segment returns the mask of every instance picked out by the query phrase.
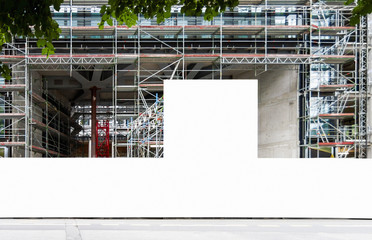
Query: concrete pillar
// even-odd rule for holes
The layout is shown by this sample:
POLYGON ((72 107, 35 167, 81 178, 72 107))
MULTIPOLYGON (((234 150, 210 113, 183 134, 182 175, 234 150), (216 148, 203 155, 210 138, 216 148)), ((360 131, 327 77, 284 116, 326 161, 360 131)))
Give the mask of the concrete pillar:
POLYGON ((291 66, 291 68, 270 70, 259 75, 255 76, 253 72, 247 72, 234 77, 237 79, 258 79, 258 158, 299 158, 299 120, 297 87, 299 76, 298 66, 291 66))

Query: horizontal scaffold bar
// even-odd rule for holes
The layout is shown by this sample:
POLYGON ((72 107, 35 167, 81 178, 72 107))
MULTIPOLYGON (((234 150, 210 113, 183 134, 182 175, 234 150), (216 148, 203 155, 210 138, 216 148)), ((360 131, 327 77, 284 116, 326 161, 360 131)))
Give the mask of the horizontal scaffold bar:
POLYGON ((319 87, 319 91, 322 92, 328 92, 345 91, 343 90, 351 88, 355 87, 355 84, 335 84, 333 85, 320 85, 319 87))
POLYGON ((327 114, 319 114, 320 119, 321 118, 328 119, 334 119, 347 118, 351 118, 355 116, 355 114, 353 113, 329 113, 327 114))
MULTIPOLYGON (((66 155, 50 150, 47 150, 44 148, 36 146, 32 146, 31 149, 36 152, 43 153, 48 152, 48 154, 56 156, 66 157, 66 155)), ((27 144, 24 142, 0 142, 0 146, 13 147, 23 147, 27 144)))
POLYGON ((0 85, 0 92, 19 91, 25 91, 25 89, 26 85, 24 84, 2 84, 4 85, 0 85))
MULTIPOLYGON (((50 150, 46 150, 45 148, 37 146, 31 146, 31 149, 36 152, 43 153, 48 152, 48 154, 56 156, 60 156, 64 157, 67 155, 59 153, 55 151, 50 150)), ((0 142, 0 146, 15 147, 25 147, 26 143, 24 142, 0 142)))
MULTIPOLYGON (((108 4, 108 0, 75 0, 72 2, 74 7, 75 6, 100 6, 106 4, 108 4)), ((277 4, 282 5, 289 4, 293 5, 298 4, 298 5, 307 4, 311 1, 309 0, 267 0, 266 3, 269 4, 277 4)), ((265 0, 240 0, 238 5, 254 5, 265 4, 265 0)), ((64 0, 62 4, 63 5, 70 5, 70 0, 64 0)), ((317 0, 312 0, 313 3, 317 2, 317 0)))
POLYGON ((9 119, 18 118, 25 117, 26 114, 24 113, 0 113, 0 119, 9 119))
POLYGON ((317 145, 322 146, 341 146, 350 145, 354 145, 354 142, 321 142, 317 145))
POLYGON ((0 146, 14 147, 19 146, 24 146, 25 144, 25 142, 0 142, 0 146))
POLYGON ((73 36, 114 36, 116 33, 118 37, 136 36, 139 29, 142 33, 140 34, 149 34, 153 36, 161 36, 180 35, 191 36, 214 35, 235 35, 233 36, 242 35, 262 35, 266 34, 270 36, 285 35, 298 35, 309 31, 318 32, 324 36, 333 36, 337 35, 339 36, 348 33, 348 31, 354 30, 355 27, 346 26, 338 27, 327 27, 312 25, 234 25, 192 25, 178 26, 154 25, 152 26, 135 26, 131 27, 123 26, 107 26, 102 30, 95 26, 61 26, 62 31, 61 35, 68 37, 71 35, 71 29, 73 36))
MULTIPOLYGON (((28 56, 28 62, 30 65, 57 64, 61 65, 66 64, 78 65, 91 64, 102 64, 104 65, 118 63, 135 63, 139 57, 142 62, 166 62, 175 61, 179 59, 184 58, 186 62, 214 62, 222 60, 223 64, 293 64, 307 64, 316 63, 341 64, 355 60, 355 55, 318 55, 296 54, 242 54, 226 53, 224 54, 143 54, 76 54, 72 55, 66 54, 64 55, 60 54, 52 55, 48 57, 44 55, 32 55, 28 56)), ((0 57, 0 61, 3 61, 2 57, 0 57)))
POLYGON ((57 156, 66 157, 66 155, 64 154, 58 153, 58 152, 43 148, 44 147, 32 146, 32 150, 36 152, 42 153, 46 153, 46 152, 50 155, 57 156))

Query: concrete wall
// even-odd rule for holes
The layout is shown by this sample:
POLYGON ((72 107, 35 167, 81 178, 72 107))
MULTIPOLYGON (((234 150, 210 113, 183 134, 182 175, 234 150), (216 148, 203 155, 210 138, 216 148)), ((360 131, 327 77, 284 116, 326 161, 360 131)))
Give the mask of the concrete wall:
POLYGON ((61 106, 65 107, 66 108, 70 108, 71 106, 70 102, 66 96, 62 94, 64 93, 63 92, 56 90, 50 90, 49 89, 48 94, 51 95, 60 102, 61 106))
POLYGON ((298 100, 297 95, 298 71, 296 67, 290 69, 286 69, 280 70, 280 69, 268 71, 257 76, 252 73, 247 73, 241 74, 236 78, 243 78, 250 79, 254 78, 258 79, 258 157, 263 158, 294 158, 299 157, 298 135, 299 130, 298 117, 298 100))
MULTIPOLYGON (((42 79, 40 75, 36 72, 31 72, 30 78, 32 81, 32 92, 36 93, 41 95, 42 89, 42 79)), ((38 129, 32 129, 32 145, 42 147, 41 143, 42 135, 42 131, 38 129)), ((42 109, 34 104, 32 106, 32 118, 39 121, 42 121, 42 109)), ((17 147, 13 149, 12 157, 24 157, 25 151, 24 147, 17 147)), ((22 93, 15 92, 14 99, 20 104, 24 104, 25 101, 24 94, 22 93)), ((24 120, 17 122, 13 127, 18 128, 24 129, 25 125, 24 120)), ((30 157, 42 157, 41 153, 36 153, 32 151, 30 153, 30 157)), ((13 141, 25 141, 24 138, 19 139, 16 133, 13 141)), ((17 83, 24 84, 24 78, 20 78, 17 83)), ((14 80, 17 76, 17 74, 13 75, 14 80)), ((19 134, 23 134, 23 131, 19 131, 19 134)))
MULTIPOLYGON (((43 86, 42 77, 39 73, 35 72, 31 72, 32 88, 32 92, 39 94, 37 95, 42 95, 43 86)), ((41 141, 42 139, 42 131, 38 129, 33 129, 32 136, 32 145, 42 147, 41 141)), ((43 110, 35 104, 33 102, 32 107, 32 118, 38 121, 42 122, 42 118, 43 110)), ((31 152, 30 156, 35 157, 42 157, 42 155, 43 154, 32 151, 31 152)))
MULTIPOLYGON (((41 75, 37 72, 31 72, 30 77, 31 82, 32 80, 32 92, 42 96, 43 90, 43 79, 41 75)), ((32 146, 42 147, 42 131, 33 127, 32 132, 32 146)), ((32 105, 32 118, 38 121, 43 122, 43 109, 34 103, 32 105)), ((66 97, 59 93, 53 91, 49 94, 53 94, 54 97, 60 100, 62 104, 66 107, 70 107, 70 104, 66 97)), ((12 157, 24 157, 24 153, 25 151, 23 147, 18 147, 13 149, 12 157)), ((15 99, 21 103, 25 102, 24 101, 24 95, 16 92, 15 99)), ((43 154, 32 151, 31 150, 30 157, 42 157, 43 154)), ((24 121, 19 121, 15 126, 18 128, 24 128, 24 121)), ((20 141, 24 139, 18 139, 15 137, 14 141, 20 141)), ((23 81, 18 83, 24 83, 24 79, 19 81, 23 81)), ((13 77, 17 77, 15 73, 13 77)))

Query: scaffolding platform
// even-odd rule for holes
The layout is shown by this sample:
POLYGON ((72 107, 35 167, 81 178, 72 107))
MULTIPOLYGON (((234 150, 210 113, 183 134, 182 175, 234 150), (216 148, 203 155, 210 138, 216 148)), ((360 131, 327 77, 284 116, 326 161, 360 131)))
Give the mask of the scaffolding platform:
POLYGON ((138 114, 119 114, 121 113, 117 114, 117 118, 120 119, 129 119, 133 118, 134 119, 138 117, 138 114))
POLYGON ((346 89, 350 89, 356 86, 355 85, 355 84, 337 84, 333 85, 320 85, 319 87, 319 91, 322 92, 328 92, 345 91, 346 89))
POLYGON ((139 54, 78 54, 68 55, 58 54, 47 57, 44 55, 31 55, 28 57, 30 65, 58 64, 63 65, 92 65, 104 65, 116 63, 135 63, 139 57, 143 62, 172 62, 184 58, 186 62, 214 62, 225 59, 225 63, 255 63, 278 64, 304 64, 312 62, 321 62, 329 64, 344 64, 351 61, 354 61, 355 57, 354 55, 319 55, 297 54, 250 54, 234 53, 212 54, 150 54, 143 53, 139 54))
POLYGON ((0 119, 13 119, 25 117, 27 115, 24 113, 0 113, 0 119))
POLYGON ((322 146, 344 146, 353 145, 356 143, 354 142, 321 142, 317 145, 322 146))
POLYGON ((25 91, 25 89, 26 85, 24 84, 7 84, 3 85, 0 85, 0 92, 7 92, 16 91, 20 92, 25 91))
MULTIPOLYGON (((285 35, 299 35, 309 31, 310 27, 309 25, 296 25, 292 26, 288 25, 276 25, 272 26, 258 25, 196 25, 172 26, 163 25, 155 26, 151 26, 141 25, 140 27, 134 26, 129 28, 126 26, 107 26, 102 30, 95 26, 83 26, 79 27, 61 26, 61 35, 67 36, 71 34, 70 30, 74 36, 100 36, 115 35, 116 30, 118 37, 127 37, 135 35, 139 29, 144 34, 158 37, 184 34, 190 36, 217 35, 221 34, 228 35, 261 35, 266 34, 270 36, 285 35)), ((324 28, 322 34, 327 35, 335 35, 345 33, 345 31, 352 30, 352 27, 333 27, 331 28, 324 28)))
POLYGON ((25 56, 23 55, 0 55, 0 61, 4 64, 11 64, 21 61, 25 59, 25 56))
POLYGON ((333 27, 335 26, 330 27, 320 26, 321 27, 315 26, 317 27, 313 28, 314 33, 318 32, 323 36, 340 36, 346 34, 351 31, 355 30, 357 28, 348 26, 340 27, 333 27))
POLYGON ((145 90, 150 92, 155 91, 153 92, 157 91, 155 92, 159 91, 163 91, 164 84, 139 84, 139 87, 145 90))
POLYGON ((41 154, 48 153, 48 154, 53 156, 66 157, 66 155, 64 154, 62 154, 52 150, 43 148, 44 147, 32 146, 32 150, 36 152, 43 153, 41 154))
POLYGON ((23 142, 0 142, 0 146, 15 147, 19 146, 23 146, 27 143, 23 142))
POLYGON ((356 115, 353 113, 329 113, 327 114, 321 114, 317 115, 321 118, 326 119, 341 119, 352 118, 356 115))
POLYGON ((138 90, 138 86, 122 85, 118 85, 117 87, 116 85, 116 90, 119 92, 131 92, 136 91, 138 90))

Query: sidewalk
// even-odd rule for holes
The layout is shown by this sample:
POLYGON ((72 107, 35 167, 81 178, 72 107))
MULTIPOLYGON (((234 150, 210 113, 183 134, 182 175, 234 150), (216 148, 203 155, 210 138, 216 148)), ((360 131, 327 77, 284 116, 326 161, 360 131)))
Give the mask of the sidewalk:
POLYGON ((367 240, 372 239, 372 220, 136 220, 103 220, 65 219, 26 219, 22 220, 0 219, 0 240, 125 240, 232 240, 245 240, 249 239, 260 240, 298 240, 321 240, 319 239, 346 240, 354 239, 361 240, 367 240))

